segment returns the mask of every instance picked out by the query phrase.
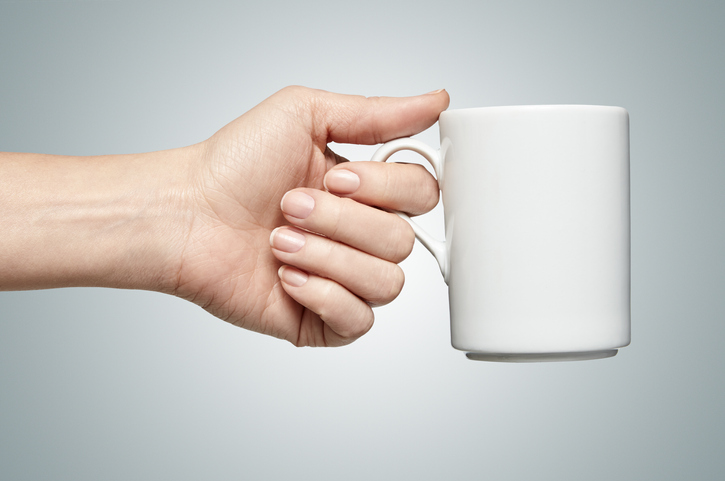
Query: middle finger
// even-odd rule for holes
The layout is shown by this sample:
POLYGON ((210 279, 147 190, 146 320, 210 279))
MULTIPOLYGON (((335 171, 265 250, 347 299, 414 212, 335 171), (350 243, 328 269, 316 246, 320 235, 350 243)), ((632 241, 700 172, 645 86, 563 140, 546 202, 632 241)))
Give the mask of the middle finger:
POLYGON ((286 226, 275 229, 270 236, 270 241, 275 257, 284 263, 325 278, 331 279, 340 284, 357 296, 375 305, 383 305, 393 300, 400 292, 404 283, 404 273, 398 265, 370 255, 339 242, 291 227, 286 226))
POLYGON ((284 216, 293 225, 343 243, 379 258, 395 263, 401 262, 409 255, 413 247, 415 236, 409 224, 396 215, 357 202, 347 198, 342 198, 320 190, 305 188, 289 191, 282 199, 281 206, 284 216))

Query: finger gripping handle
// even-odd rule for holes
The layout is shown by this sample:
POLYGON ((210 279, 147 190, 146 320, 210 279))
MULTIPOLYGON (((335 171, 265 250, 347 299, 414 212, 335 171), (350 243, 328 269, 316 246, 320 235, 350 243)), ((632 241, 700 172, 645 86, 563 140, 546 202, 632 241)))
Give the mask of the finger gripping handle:
MULTIPOLYGON (((413 151, 421 155, 429 161, 435 171, 440 189, 442 183, 443 167, 442 159, 439 151, 418 140, 409 138, 402 138, 385 143, 375 152, 371 159, 372 161, 385 162, 395 153, 402 150, 408 150, 413 151)), ((437 240, 424 230, 407 215, 400 212, 394 212, 411 225, 416 237, 431 253, 438 263, 442 274, 446 283, 448 283, 449 277, 449 270, 446 243, 442 241, 437 240)))

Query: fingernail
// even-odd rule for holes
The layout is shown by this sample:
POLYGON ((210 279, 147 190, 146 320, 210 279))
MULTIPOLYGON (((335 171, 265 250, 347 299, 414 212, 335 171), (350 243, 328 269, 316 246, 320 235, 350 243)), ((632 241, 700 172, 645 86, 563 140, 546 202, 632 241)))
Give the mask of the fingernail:
POLYGON ((339 194, 352 194, 360 187, 360 177, 355 173, 346 169, 335 169, 328 172, 324 178, 323 182, 325 187, 329 192, 333 192, 339 194))
POLYGON ((444 91, 446 89, 440 89, 433 91, 426 94, 427 95, 433 95, 438 94, 444 91))
POLYGON ((287 266, 283 266, 279 268, 278 274, 281 280, 285 283, 290 285, 294 287, 301 287, 306 283, 308 279, 308 275, 305 273, 296 269, 287 266))
POLYGON ((278 227, 271 232, 270 239, 270 245, 276 249, 289 253, 294 253, 299 251, 305 244, 305 236, 295 231, 288 228, 282 228, 278 227))
POLYGON ((314 208, 315 202, 312 197, 302 192, 296 191, 289 191, 283 197, 281 203, 281 208, 283 212, 291 216, 301 219, 307 218, 314 208))

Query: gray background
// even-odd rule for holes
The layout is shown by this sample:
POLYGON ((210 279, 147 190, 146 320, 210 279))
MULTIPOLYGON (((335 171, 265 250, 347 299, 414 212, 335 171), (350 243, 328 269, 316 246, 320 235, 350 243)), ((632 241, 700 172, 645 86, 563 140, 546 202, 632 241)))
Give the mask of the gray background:
MULTIPOLYGON (((633 343, 613 359, 574 363, 515 365, 471 362, 449 346, 447 294, 433 259, 419 246, 403 265, 408 281, 399 301, 378 310, 375 328, 356 344, 339 350, 303 349, 225 324, 185 301, 155 293, 90 289, 70 289, 0 294, 0 479, 180 479, 450 479, 454 477, 505 479, 713 479, 725 476, 723 354, 725 304, 723 111, 725 107, 725 3, 720 1, 476 2, 387 2, 169 2, 0 2, 0 150, 67 154, 125 153, 165 149, 200 141, 283 86, 297 84, 363 95, 411 95, 445 87, 452 96, 451 108, 530 103, 593 103, 625 106, 631 114, 633 343)), ((440 237, 443 231, 440 207, 421 222, 440 237)), ((341 153, 363 161, 373 148, 336 146, 341 153)), ((418 137, 437 146, 436 127, 418 137)))

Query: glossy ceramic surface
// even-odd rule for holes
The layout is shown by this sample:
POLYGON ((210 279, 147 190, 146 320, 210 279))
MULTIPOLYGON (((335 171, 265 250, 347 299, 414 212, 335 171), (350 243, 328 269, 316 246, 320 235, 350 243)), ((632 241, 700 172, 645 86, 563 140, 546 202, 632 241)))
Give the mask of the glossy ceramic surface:
POLYGON ((469 359, 517 362, 590 359, 614 356, 617 349, 630 343, 630 231, 629 186, 629 124, 627 110, 617 107, 569 105, 496 107, 445 111, 440 118, 441 149, 437 151, 414 139, 400 139, 384 145, 375 155, 373 160, 384 160, 400 149, 416 150, 433 164, 441 185, 446 227, 446 242, 436 241, 411 221, 418 239, 432 252, 449 287, 452 346, 468 352, 469 359))

